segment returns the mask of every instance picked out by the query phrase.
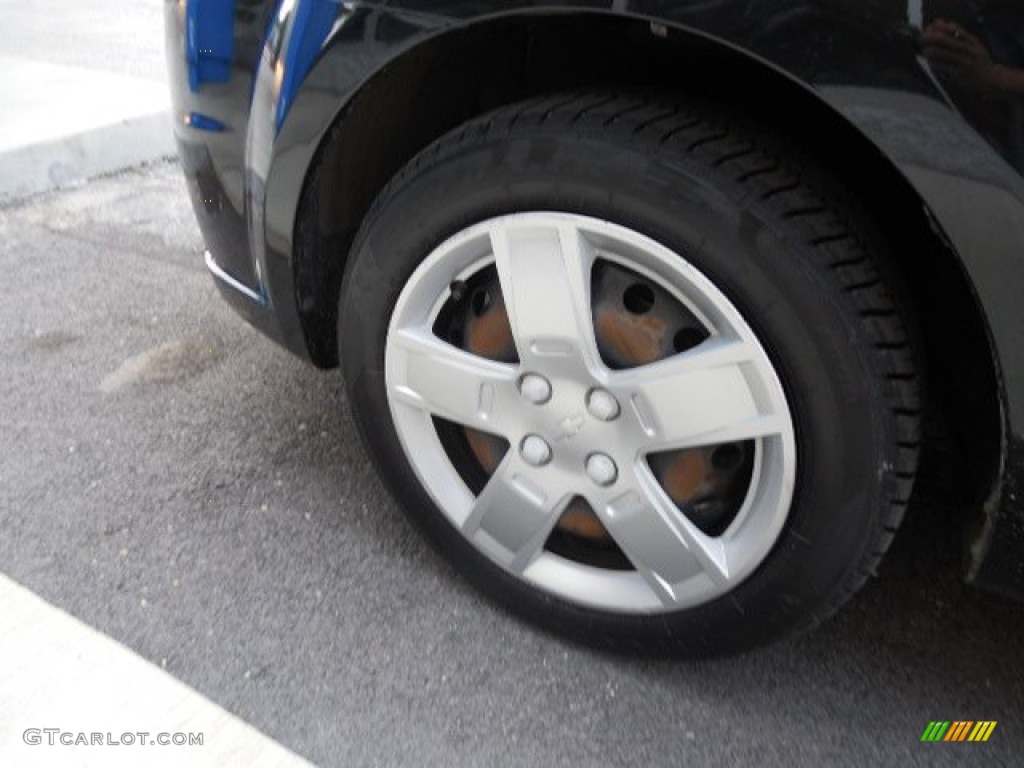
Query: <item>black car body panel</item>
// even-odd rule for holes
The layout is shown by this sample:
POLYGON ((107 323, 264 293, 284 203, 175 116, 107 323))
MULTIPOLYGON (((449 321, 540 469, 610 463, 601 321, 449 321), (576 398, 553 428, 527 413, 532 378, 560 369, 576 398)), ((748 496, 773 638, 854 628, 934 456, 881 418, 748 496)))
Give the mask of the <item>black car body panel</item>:
MULTIPOLYGON (((523 61, 488 62, 487 47, 511 38, 526 41, 523 57, 544 55, 542 48, 560 40, 569 53, 550 60, 615 76, 619 48, 607 45, 609 29, 627 45, 680 64, 680 79, 714 92, 717 72, 693 73, 705 61, 732 72, 753 73, 834 128, 838 152, 858 151, 885 171, 880 178, 917 207, 936 236, 955 257, 977 315, 999 421, 993 434, 979 521, 969 537, 968 578, 973 581, 1024 595, 1024 310, 1018 300, 1024 288, 1024 97, 998 99, 940 75, 920 50, 920 32, 935 18, 954 20, 982 40, 995 60, 1010 68, 1024 68, 1024 12, 1014 3, 961 0, 609 0, 602 2, 423 0, 336 3, 323 0, 236 0, 232 18, 224 19, 223 3, 166 0, 168 55, 173 84, 177 139, 196 211, 211 254, 207 260, 224 294, 248 320, 290 350, 324 367, 336 362, 332 336, 316 332, 319 316, 329 328, 330 311, 317 307, 316 283, 337 280, 358 219, 337 222, 338 267, 326 274, 309 274, 303 260, 299 214, 314 166, 328 136, 359 120, 361 140, 343 178, 329 179, 333 195, 357 194, 370 201, 382 185, 359 161, 374 156, 376 167, 396 170, 423 144, 387 145, 388 131, 374 132, 374 121, 386 119, 433 139, 469 116, 453 108, 450 114, 427 118, 416 89, 436 78, 512 78, 523 61), (421 78, 405 89, 397 73, 413 71, 421 78), (446 62, 445 51, 457 49, 470 57, 446 62), (587 43, 606 41, 596 50, 587 43)), ((552 87, 571 78, 551 72, 552 87)), ((658 86, 674 83, 674 72, 667 71, 658 86)), ((833 143, 832 134, 818 137, 825 150, 833 143)), ((927 280, 920 257, 915 279, 927 280)))

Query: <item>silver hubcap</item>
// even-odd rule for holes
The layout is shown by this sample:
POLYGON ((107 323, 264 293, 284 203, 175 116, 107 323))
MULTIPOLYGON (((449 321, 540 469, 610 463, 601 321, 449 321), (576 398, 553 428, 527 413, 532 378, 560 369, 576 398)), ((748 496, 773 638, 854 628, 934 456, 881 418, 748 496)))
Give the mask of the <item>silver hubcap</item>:
POLYGON ((517 577, 573 602, 616 612, 647 613, 676 610, 704 603, 733 589, 761 563, 779 536, 791 501, 796 463, 792 420, 780 382, 764 349, 734 306, 709 280, 680 256, 640 234, 609 223, 577 215, 541 212, 498 217, 478 224, 445 241, 415 270, 398 299, 389 328, 385 352, 387 396, 399 438, 417 477, 452 524, 483 553, 517 577), (593 277, 598 264, 610 264, 638 278, 623 300, 640 315, 663 296, 703 327, 698 344, 646 364, 613 366, 602 353, 593 277), (436 328, 463 285, 486 270, 495 270, 517 360, 509 363, 472 353, 440 337, 436 328), (721 530, 708 531, 692 513, 700 499, 680 504, 656 469, 661 458, 702 449, 700 466, 735 464, 736 444, 750 455, 740 485, 730 479, 734 501, 721 530), (582 499, 628 563, 626 567, 605 567, 555 551, 548 544, 564 512, 582 499), (438 424, 450 424, 503 440, 509 447, 475 490, 438 424))

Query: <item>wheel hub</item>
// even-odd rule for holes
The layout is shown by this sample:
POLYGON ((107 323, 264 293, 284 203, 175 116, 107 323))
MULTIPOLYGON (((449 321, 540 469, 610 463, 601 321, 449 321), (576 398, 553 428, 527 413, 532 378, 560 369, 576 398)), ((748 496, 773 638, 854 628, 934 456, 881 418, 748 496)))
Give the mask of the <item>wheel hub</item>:
MULTIPOLYGON (((604 265, 595 277, 593 303, 595 337, 603 358, 618 368, 632 368, 651 363, 692 348, 708 337, 706 331, 658 284, 615 265, 604 265)), ((719 529, 736 509, 735 500, 728 502, 740 483, 735 476, 749 469, 749 462, 713 463, 710 449, 674 451, 656 461, 656 476, 674 503, 681 507, 691 505, 694 517, 710 529, 719 529)), ((467 351, 494 360, 516 360, 515 342, 497 271, 492 270, 467 293, 463 283, 452 293, 468 305, 464 313, 464 333, 458 335, 467 351)), ((545 420, 541 433, 549 436, 543 462, 533 461, 539 436, 530 436, 532 450, 523 454, 527 463, 539 468, 552 461, 553 447, 575 439, 586 426, 585 414, 601 422, 612 422, 621 415, 621 405, 613 394, 592 382, 584 400, 585 412, 574 409, 571 401, 567 406, 569 414, 552 425, 545 420)), ((563 532, 596 541, 610 542, 609 533, 589 506, 574 501, 556 525, 563 532)), ((500 438, 465 427, 471 451, 485 473, 490 474, 496 469, 503 454, 500 438)), ((543 372, 527 372, 518 380, 523 400, 534 406, 549 405, 553 395, 552 383, 543 372)), ((581 449, 587 457, 600 454, 604 443, 595 435, 581 449)), ((733 452, 743 456, 749 450, 734 444, 733 452)), ((571 381, 572 390, 587 386, 588 382, 571 381)), ((588 457, 580 465, 590 475, 588 457)), ((610 473, 617 478, 618 470, 611 458, 607 459, 616 468, 610 473)), ((533 421, 532 414, 524 414, 525 420, 533 421)))

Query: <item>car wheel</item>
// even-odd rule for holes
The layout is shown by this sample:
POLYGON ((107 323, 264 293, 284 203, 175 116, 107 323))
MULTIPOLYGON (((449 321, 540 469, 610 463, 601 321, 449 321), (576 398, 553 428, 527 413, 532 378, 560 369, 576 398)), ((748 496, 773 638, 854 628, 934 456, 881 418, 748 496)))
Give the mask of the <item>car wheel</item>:
POLYGON ((876 567, 902 516, 916 469, 919 421, 914 357, 881 246, 866 216, 817 165, 778 137, 721 107, 628 96, 578 94, 520 103, 471 122, 424 150, 383 191, 364 222, 349 258, 339 306, 340 355, 351 408, 379 472, 411 518, 472 583, 516 613, 554 629, 609 646, 703 654, 741 650, 813 625, 841 605, 876 567))

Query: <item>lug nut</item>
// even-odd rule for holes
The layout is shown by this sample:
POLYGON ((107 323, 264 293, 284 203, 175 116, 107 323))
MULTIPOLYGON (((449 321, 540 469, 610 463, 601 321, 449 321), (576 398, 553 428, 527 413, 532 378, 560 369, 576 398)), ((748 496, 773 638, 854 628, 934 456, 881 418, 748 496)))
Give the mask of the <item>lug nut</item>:
POLYGON ((599 486, 608 486, 614 483, 617 478, 617 468, 614 462, 611 458, 603 454, 597 453, 589 456, 586 461, 586 471, 591 480, 599 486))
POLYGON ((618 402, 612 394, 602 389, 592 389, 587 396, 587 407, 591 415, 600 420, 605 421, 611 421, 617 418, 620 413, 620 407, 618 402))
POLYGON ((550 447, 544 439, 536 435, 526 435, 521 444, 520 449, 522 458, 529 464, 536 467, 542 466, 548 463, 552 457, 552 452, 550 447))
POLYGON ((552 390, 551 384, 544 377, 537 374, 529 373, 520 378, 519 388, 522 395, 526 400, 536 405, 540 405, 545 403, 551 398, 552 390))

